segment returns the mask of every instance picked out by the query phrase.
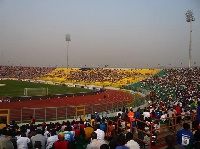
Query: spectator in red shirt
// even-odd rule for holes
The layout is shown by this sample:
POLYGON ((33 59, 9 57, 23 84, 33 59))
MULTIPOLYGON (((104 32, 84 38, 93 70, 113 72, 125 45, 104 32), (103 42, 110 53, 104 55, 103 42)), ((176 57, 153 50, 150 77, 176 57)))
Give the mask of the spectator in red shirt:
POLYGON ((79 130, 77 126, 73 126, 75 127, 71 130, 75 132, 75 138, 79 137, 80 135, 80 128, 79 130))
POLYGON ((180 105, 178 103, 175 109, 176 110, 177 122, 179 124, 181 120, 181 115, 182 111, 180 105))
POLYGON ((68 141, 66 141, 64 140, 64 136, 63 132, 61 132, 58 134, 58 138, 59 140, 55 142, 54 141, 53 148, 54 149, 68 149, 68 141))
POLYGON ((30 125, 31 125, 35 124, 35 120, 32 115, 31 117, 30 115, 30 125))
MULTIPOLYGON (((129 123, 130 122, 132 127, 135 127, 136 126, 135 115, 132 108, 131 108, 128 114, 129 119, 129 123)), ((134 128, 132 128, 132 133, 134 133, 134 128)))

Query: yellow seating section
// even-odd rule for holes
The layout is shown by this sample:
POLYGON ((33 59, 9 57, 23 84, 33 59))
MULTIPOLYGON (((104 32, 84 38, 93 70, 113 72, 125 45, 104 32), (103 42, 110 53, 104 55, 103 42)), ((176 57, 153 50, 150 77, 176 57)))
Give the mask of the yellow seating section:
POLYGON ((56 68, 56 69, 49 73, 39 78, 35 78, 38 80, 48 81, 64 83, 70 83, 87 85, 104 86, 116 87, 120 87, 124 85, 127 85, 135 83, 147 78, 151 76, 156 74, 162 70, 160 69, 111 69, 107 68, 103 69, 97 69, 93 70, 93 69, 85 71, 83 72, 89 74, 93 73, 93 74, 97 73, 102 74, 106 69, 106 71, 111 73, 114 71, 115 75, 117 72, 117 75, 126 74, 130 74, 128 75, 124 75, 122 78, 118 79, 117 77, 117 79, 109 77, 109 78, 102 81, 93 81, 95 80, 89 81, 84 81, 69 79, 69 77, 73 72, 78 73, 79 71, 81 75, 81 70, 80 70, 77 68, 56 68))

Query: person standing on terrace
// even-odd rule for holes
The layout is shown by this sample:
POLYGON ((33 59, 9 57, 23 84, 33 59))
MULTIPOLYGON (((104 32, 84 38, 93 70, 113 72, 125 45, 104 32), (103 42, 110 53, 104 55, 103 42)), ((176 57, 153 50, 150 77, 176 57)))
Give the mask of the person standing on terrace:
POLYGON ((183 125, 183 129, 178 131, 176 136, 177 138, 177 140, 178 144, 182 145, 186 148, 188 149, 192 148, 192 145, 194 141, 194 137, 193 133, 188 129, 190 129, 190 125, 188 123, 184 123, 183 125))
MULTIPOLYGON (((136 125, 136 120, 135 122, 136 118, 135 120, 135 115, 132 108, 131 108, 128 114, 129 120, 131 124, 130 127, 135 127, 136 125)), ((132 128, 132 133, 134 133, 134 128, 132 128)))
POLYGON ((31 125, 35 124, 35 120, 32 115, 31 117, 30 115, 30 125, 31 125))
POLYGON ((177 113, 176 112, 177 119, 177 123, 180 124, 181 118, 181 113, 182 111, 180 106, 179 103, 178 103, 176 107, 175 108, 175 109, 177 113))

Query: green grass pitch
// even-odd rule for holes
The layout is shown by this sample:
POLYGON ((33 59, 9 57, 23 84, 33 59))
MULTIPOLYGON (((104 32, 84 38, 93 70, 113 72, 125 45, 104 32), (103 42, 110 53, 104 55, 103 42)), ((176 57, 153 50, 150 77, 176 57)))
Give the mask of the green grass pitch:
POLYGON ((53 85, 38 83, 34 83, 22 81, 10 80, 0 80, 0 97, 10 97, 23 96, 24 94, 24 88, 39 88, 43 87, 44 88, 48 88, 48 93, 49 95, 58 94, 70 93, 87 92, 92 92, 92 90, 81 88, 70 87, 58 85, 53 85))

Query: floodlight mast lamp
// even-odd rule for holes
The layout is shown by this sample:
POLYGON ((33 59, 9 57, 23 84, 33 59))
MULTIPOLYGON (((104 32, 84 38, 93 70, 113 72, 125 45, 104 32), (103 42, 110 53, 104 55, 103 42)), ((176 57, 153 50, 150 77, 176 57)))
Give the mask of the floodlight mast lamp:
POLYGON ((186 15, 186 21, 189 22, 190 22, 190 34, 189 39, 190 37, 189 44, 189 69, 191 66, 191 51, 192 37, 192 21, 195 21, 194 14, 193 16, 193 11, 192 10, 188 10, 185 15, 186 15))
POLYGON ((67 70, 69 65, 68 62, 68 51, 69 45, 69 41, 71 41, 70 34, 66 34, 67 47, 67 70))

